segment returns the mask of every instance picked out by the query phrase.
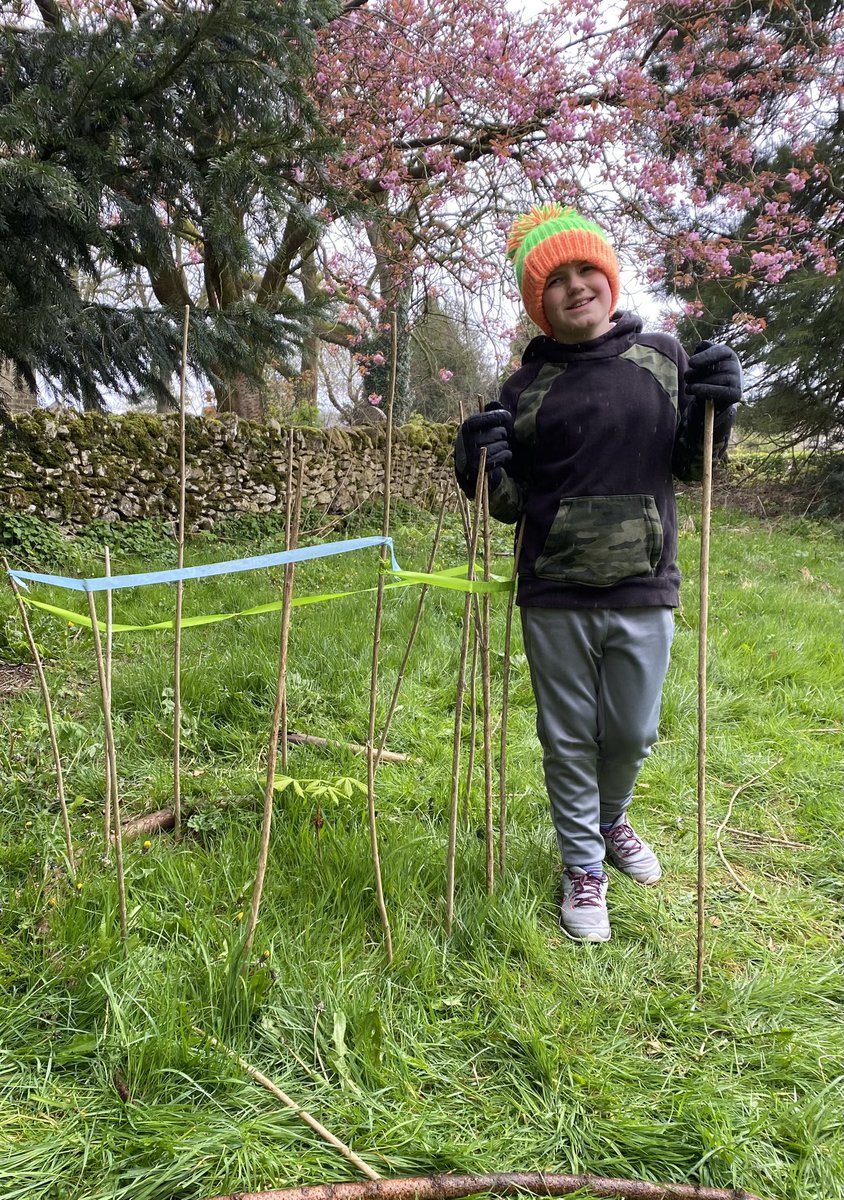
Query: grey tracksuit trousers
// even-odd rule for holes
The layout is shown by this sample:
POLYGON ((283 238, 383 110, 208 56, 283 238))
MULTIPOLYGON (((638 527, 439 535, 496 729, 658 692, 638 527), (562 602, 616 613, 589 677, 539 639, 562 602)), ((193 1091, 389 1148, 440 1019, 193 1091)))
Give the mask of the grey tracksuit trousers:
POLYGON ((601 862, 606 854, 598 825, 611 823, 629 807, 636 778, 657 736, 662 688, 668 665, 673 631, 673 610, 666 607, 615 609, 558 609, 522 607, 521 612, 524 640, 537 707, 537 731, 543 750, 545 780, 561 856, 567 867, 601 862))

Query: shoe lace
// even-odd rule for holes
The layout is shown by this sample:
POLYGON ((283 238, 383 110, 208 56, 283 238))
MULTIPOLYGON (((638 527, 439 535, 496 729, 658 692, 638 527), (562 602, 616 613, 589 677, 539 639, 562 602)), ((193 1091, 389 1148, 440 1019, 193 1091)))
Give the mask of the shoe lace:
POLYGON ((606 840, 611 841, 621 856, 637 852, 642 848, 642 841, 635 833, 629 823, 622 821, 615 825, 604 835, 606 840))
POLYGON ((601 906, 603 902, 602 888, 604 876, 587 873, 579 876, 570 876, 573 882, 571 903, 573 907, 601 906))

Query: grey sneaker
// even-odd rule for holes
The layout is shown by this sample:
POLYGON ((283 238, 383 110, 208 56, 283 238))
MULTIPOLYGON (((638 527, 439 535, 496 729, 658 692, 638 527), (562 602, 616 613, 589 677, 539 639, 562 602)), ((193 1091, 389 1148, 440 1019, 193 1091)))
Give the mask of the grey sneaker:
POLYGON ((652 848, 637 835, 623 814, 603 835, 608 860, 619 870, 643 885, 655 884, 660 878, 662 873, 659 861, 652 848))
POLYGON ((606 903, 608 877, 604 872, 599 875, 585 872, 581 868, 574 867, 563 870, 563 898, 561 908, 560 921, 563 931, 574 939, 595 942, 604 942, 610 940, 611 932, 606 903))

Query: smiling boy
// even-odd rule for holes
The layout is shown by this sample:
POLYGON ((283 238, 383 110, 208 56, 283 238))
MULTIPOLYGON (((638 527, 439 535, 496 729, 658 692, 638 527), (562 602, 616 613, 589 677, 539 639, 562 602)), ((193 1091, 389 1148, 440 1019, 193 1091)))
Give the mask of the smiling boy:
POLYGON ((579 940, 606 941, 610 936, 604 859, 641 884, 654 884, 663 873, 655 851, 633 830, 627 816, 637 775, 657 736, 662 689, 668 663, 680 583, 673 476, 687 480, 701 477, 704 403, 715 404, 715 454, 725 451, 742 385, 738 359, 729 348, 703 344, 689 360, 678 342, 666 334, 644 334, 638 317, 618 311, 619 261, 601 228, 571 209, 552 204, 535 207, 513 223, 507 249, 528 315, 544 332, 527 346, 520 368, 504 384, 499 403, 463 422, 455 446, 455 471, 463 491, 474 496, 482 449, 486 448, 490 511, 499 521, 524 523, 517 596, 537 712, 537 727, 553 821, 564 866, 561 923, 565 933, 579 940))

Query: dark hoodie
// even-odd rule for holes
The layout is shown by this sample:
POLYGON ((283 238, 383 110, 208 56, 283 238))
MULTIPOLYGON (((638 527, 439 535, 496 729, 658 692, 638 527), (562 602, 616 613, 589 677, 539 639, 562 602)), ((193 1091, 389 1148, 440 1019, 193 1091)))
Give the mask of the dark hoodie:
MULTIPOLYGON (((678 605, 680 576, 676 561, 677 521, 672 475, 684 480, 700 478, 702 466, 703 405, 686 394, 683 379, 688 360, 681 346, 670 335, 643 333, 640 319, 618 312, 613 329, 596 339, 576 345, 564 345, 547 336, 536 337, 527 347, 521 368, 506 381, 499 399, 514 416, 513 465, 491 478, 490 511, 497 519, 510 523, 525 519, 519 567, 518 603, 523 606, 571 608, 669 606, 678 605)), ((734 409, 716 416, 715 452, 719 457, 727 447, 734 409)))

